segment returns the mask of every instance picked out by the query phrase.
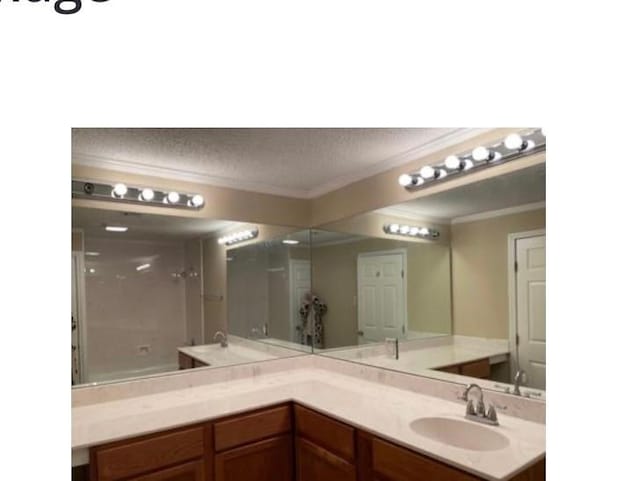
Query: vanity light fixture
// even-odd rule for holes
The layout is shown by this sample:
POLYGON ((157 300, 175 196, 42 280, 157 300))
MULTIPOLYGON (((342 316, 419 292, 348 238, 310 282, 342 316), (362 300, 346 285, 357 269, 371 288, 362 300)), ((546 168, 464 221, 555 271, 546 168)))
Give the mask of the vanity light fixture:
POLYGON ((124 226, 105 226, 105 230, 111 232, 117 232, 121 233, 126 232, 128 231, 128 227, 124 226))
POLYGON ((434 229, 422 226, 416 226, 394 223, 383 225, 383 231, 388 234, 397 235, 401 235, 426 239, 435 239, 439 238, 440 234, 436 229, 434 229))
POLYGON ((218 239, 218 244, 223 245, 223 244, 229 246, 240 242, 244 242, 251 239, 257 237, 259 230, 256 228, 241 231, 231 234, 222 237, 218 239))
POLYGON ((398 179, 399 184, 409 191, 425 188, 435 183, 474 171, 486 168, 546 150, 546 138, 542 129, 534 129, 526 131, 510 133, 502 142, 488 146, 479 146, 469 151, 458 154, 453 154, 446 157, 440 164, 426 165, 416 172, 402 174, 398 179))
POLYGON ((153 200, 155 196, 155 192, 152 189, 148 188, 143 188, 138 199, 145 201, 149 201, 153 200))
POLYGON ((116 183, 112 191, 112 195, 117 198, 123 198, 126 194, 128 190, 127 186, 125 184, 121 183, 116 183))
POLYGON ((171 204, 175 204, 179 202, 180 198, 180 194, 174 191, 172 191, 167 194, 165 198, 167 202, 171 204))
POLYGON ((72 182, 72 198, 80 198, 151 205, 161 207, 196 209, 200 209, 205 205, 205 200, 203 195, 195 193, 183 193, 171 190, 155 189, 148 187, 132 187, 120 182, 114 184, 73 179, 72 182))
POLYGON ((136 271, 142 271, 147 269, 151 267, 151 265, 147 263, 136 267, 136 271))

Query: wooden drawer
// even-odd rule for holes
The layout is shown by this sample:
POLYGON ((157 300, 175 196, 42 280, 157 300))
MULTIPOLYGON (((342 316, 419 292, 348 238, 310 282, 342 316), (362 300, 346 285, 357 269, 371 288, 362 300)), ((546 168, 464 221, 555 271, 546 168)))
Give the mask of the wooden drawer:
POLYGON ((353 461, 355 456, 354 441, 354 428, 308 409, 295 404, 296 432, 320 446, 340 456, 348 461, 353 461))
POLYGON ((391 481, 476 481, 480 479, 461 471, 433 460, 376 438, 372 440, 374 472, 391 481))
POLYGON ((154 473, 134 478, 128 481, 205 481, 205 470, 203 461, 197 461, 188 463, 154 472, 154 473))
POLYGON ((319 446, 303 438, 296 438, 297 481, 357 481, 356 466, 352 464, 319 446))
POLYGON ((95 466, 96 480, 105 481, 116 480, 135 476, 187 461, 202 457, 205 450, 205 427, 201 425, 194 427, 171 431, 161 434, 156 434, 142 437, 98 447, 92 450, 92 462, 95 466))
POLYGON ((293 447, 291 433, 283 436, 272 438, 226 451, 215 455, 215 481, 293 481, 293 447))
POLYGON ((238 416, 218 422, 214 423, 214 443, 216 451, 221 451, 278 435, 290 432, 291 428, 291 413, 289 404, 238 416))
POLYGON ((478 378, 487 379, 490 377, 491 370, 489 360, 489 358, 460 365, 460 374, 467 376, 478 378))

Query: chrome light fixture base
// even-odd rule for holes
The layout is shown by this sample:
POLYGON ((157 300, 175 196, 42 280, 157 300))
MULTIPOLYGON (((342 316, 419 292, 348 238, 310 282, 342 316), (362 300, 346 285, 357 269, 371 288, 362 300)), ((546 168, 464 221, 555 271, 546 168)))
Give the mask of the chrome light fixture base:
POLYGON ((142 187, 128 186, 119 182, 114 184, 101 182, 95 182, 88 180, 72 179, 72 198, 82 198, 106 201, 150 205, 161 207, 182 208, 192 210, 200 210, 204 205, 204 197, 200 194, 181 193, 171 190, 155 189, 148 187, 142 187))
POLYGON ((459 154, 452 155, 438 164, 423 167, 421 170, 404 174, 399 178, 399 183, 408 191, 418 191, 435 184, 508 162, 546 150, 546 138, 541 128, 516 133, 521 142, 514 142, 515 137, 512 133, 506 138, 510 141, 502 141, 490 146, 479 146, 469 151, 459 154), (422 170, 433 175, 421 176, 422 170), (460 160, 458 164, 453 162, 454 157, 460 160))

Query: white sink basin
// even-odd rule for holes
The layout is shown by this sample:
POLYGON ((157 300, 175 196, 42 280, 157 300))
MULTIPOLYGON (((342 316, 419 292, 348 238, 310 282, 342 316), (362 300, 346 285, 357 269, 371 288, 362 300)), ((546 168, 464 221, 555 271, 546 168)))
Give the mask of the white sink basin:
POLYGON ((410 425, 411 429, 416 433, 442 443, 464 449, 475 451, 493 451, 502 449, 508 446, 509 439, 494 428, 490 428, 478 423, 451 418, 441 417, 427 417, 414 420, 410 425))

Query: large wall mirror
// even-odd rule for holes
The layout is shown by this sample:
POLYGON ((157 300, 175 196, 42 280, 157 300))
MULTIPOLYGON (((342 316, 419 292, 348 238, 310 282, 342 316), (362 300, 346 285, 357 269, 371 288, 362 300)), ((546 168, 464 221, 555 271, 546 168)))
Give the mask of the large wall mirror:
POLYGON ((323 338, 319 340, 320 354, 459 383, 476 382, 487 389, 543 398, 546 383, 545 240, 545 163, 438 193, 319 227, 312 237, 313 292, 326 306, 323 322, 323 338))
POLYGON ((309 243, 304 234, 287 227, 263 225, 247 225, 236 222, 169 215, 142 214, 134 212, 72 207, 72 385, 78 386, 174 372, 185 368, 216 367, 300 355, 311 349, 299 337, 294 309, 300 309, 288 301, 292 289, 310 289, 304 285, 305 267, 307 283, 309 276, 309 243), (227 234, 257 229, 257 237, 236 248, 218 241, 227 234), (292 286, 287 279, 293 274, 301 284, 292 286))

